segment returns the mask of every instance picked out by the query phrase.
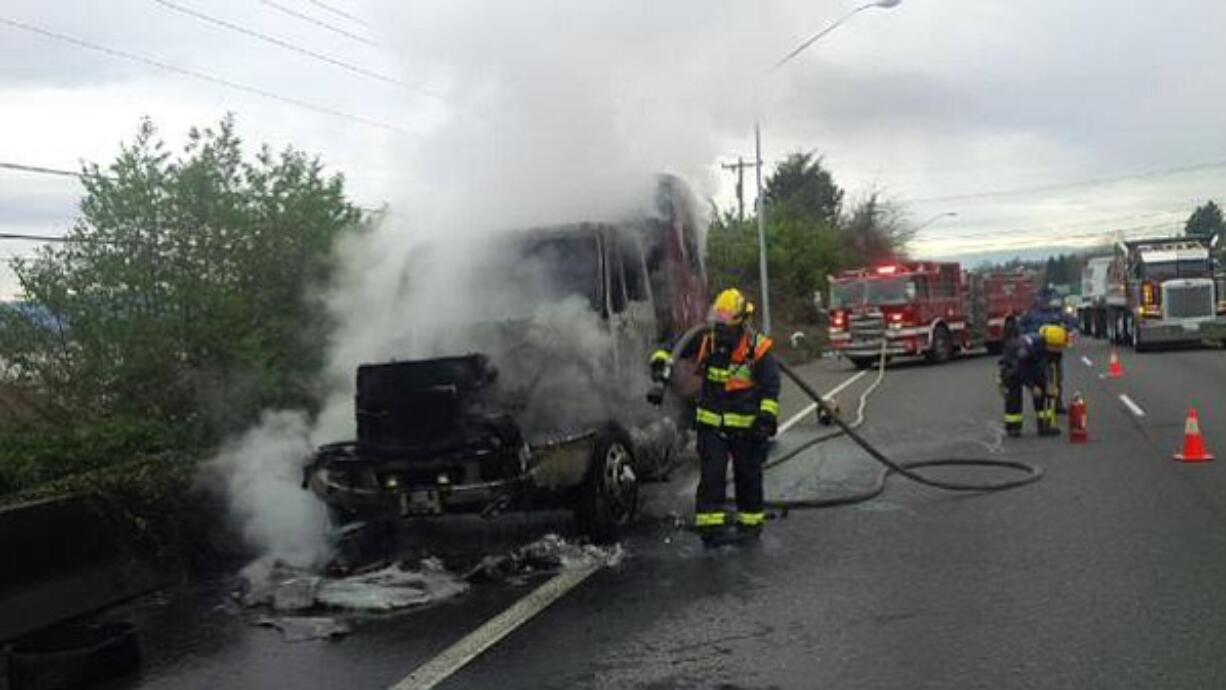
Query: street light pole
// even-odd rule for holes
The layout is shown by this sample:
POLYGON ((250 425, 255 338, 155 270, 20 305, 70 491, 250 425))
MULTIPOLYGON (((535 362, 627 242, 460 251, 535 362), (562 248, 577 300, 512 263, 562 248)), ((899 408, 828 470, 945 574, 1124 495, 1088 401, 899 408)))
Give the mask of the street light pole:
POLYGON ((958 212, 944 212, 935 215, 925 221, 915 228, 914 231, 916 233, 942 218, 949 217, 956 217, 958 212))
MULTIPOLYGON (((762 176, 763 158, 761 142, 761 120, 760 115, 755 120, 754 132, 755 138, 755 154, 757 189, 756 210, 759 248, 759 266, 761 290, 762 330, 768 335, 771 331, 768 266, 765 233, 765 216, 766 206, 763 191, 762 176)), ((816 42, 859 13, 872 8, 888 9, 898 6, 902 0, 878 0, 857 7, 834 21, 816 34, 807 39, 773 65, 767 72, 767 76, 793 59, 816 42)))

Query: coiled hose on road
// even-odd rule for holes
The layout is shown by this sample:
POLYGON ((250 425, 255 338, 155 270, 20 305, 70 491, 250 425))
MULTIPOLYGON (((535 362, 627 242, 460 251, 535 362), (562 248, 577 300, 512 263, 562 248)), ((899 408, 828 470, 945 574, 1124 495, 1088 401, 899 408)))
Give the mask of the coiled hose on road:
MULTIPOLYGON (((829 417, 839 430, 810 440, 783 456, 767 461, 765 468, 776 467, 820 443, 844 435, 862 448, 868 455, 883 467, 876 480, 869 488, 862 491, 825 498, 772 499, 766 501, 766 507, 786 513, 790 510, 827 508, 848 505, 873 499, 883 493, 890 475, 897 474, 917 483, 944 490, 962 492, 985 493, 1009 490, 1033 483, 1042 477, 1042 468, 1025 462, 984 458, 940 458, 900 461, 892 460, 855 430, 863 421, 867 397, 884 379, 886 357, 884 347, 879 358, 877 377, 861 397, 856 421, 850 423, 842 419, 829 405, 794 369, 780 361, 780 369, 829 417), (915 471, 919 469, 933 467, 973 467, 994 468, 1025 473, 1021 477, 993 482, 957 482, 928 477, 915 471)), ((709 326, 701 323, 686 332, 673 348, 672 357, 676 361, 692 339, 709 326)))

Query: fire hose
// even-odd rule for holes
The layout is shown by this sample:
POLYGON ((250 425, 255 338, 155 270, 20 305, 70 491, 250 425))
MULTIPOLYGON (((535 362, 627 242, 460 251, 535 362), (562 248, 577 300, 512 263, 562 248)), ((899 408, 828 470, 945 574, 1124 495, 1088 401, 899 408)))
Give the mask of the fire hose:
MULTIPOLYGON (((882 494, 891 475, 896 474, 920 484, 943 490, 972 493, 989 493, 1019 488, 1042 478, 1042 469, 1032 464, 1016 461, 974 457, 893 460, 855 430, 862 424, 868 395, 880 385, 884 377, 887 358, 883 342, 877 368, 877 377, 861 397, 856 421, 848 422, 790 366, 779 361, 780 368, 797 386, 838 427, 838 431, 819 436, 777 458, 767 461, 765 468, 776 467, 820 443, 845 435, 882 466, 876 480, 867 488, 861 491, 825 498, 770 499, 765 506, 784 512, 796 509, 813 509, 843 506, 870 500, 882 494), (915 470, 935 467, 958 468, 994 468, 1023 473, 1020 477, 992 482, 970 482, 952 481, 926 476, 915 470)), ((676 361, 692 339, 709 325, 699 324, 683 334, 672 350, 672 360, 676 361)))

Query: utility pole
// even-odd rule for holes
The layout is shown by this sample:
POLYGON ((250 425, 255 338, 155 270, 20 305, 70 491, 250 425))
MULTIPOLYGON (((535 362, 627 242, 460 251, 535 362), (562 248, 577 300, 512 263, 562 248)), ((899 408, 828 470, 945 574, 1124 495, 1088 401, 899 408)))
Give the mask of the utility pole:
POLYGON ((762 178, 762 166, 763 162, 762 153, 760 121, 755 123, 755 161, 757 194, 755 211, 757 223, 759 250, 759 273, 761 286, 762 330, 768 336, 771 332, 771 317, 769 295, 769 282, 765 230, 765 218, 766 208, 762 178))
POLYGON ((737 163, 720 164, 724 170, 735 171, 736 177, 736 190, 738 214, 737 213, 738 222, 744 222, 744 169, 751 167, 755 167, 756 163, 745 163, 742 157, 738 157, 737 163))

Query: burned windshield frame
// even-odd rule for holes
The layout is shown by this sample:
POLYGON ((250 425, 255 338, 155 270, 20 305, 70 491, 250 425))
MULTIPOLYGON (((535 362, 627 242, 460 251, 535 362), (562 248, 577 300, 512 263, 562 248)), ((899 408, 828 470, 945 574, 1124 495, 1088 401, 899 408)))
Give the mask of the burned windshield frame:
POLYGON ((542 272, 540 277, 549 294, 540 297, 564 298, 574 295, 583 297, 594 311, 602 314, 606 311, 599 241, 595 234, 583 233, 575 235, 562 235, 537 238, 525 242, 522 249, 523 260, 536 265, 542 272))

